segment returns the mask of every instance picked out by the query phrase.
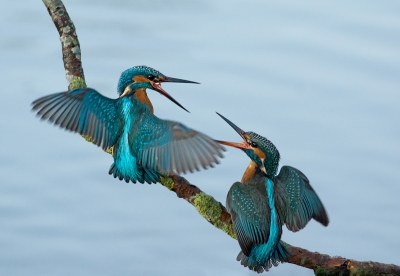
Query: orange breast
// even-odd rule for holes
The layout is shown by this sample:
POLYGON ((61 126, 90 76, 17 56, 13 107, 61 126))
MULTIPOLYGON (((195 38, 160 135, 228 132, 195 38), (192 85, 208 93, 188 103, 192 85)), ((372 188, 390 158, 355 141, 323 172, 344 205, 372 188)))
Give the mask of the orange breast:
POLYGON ((141 102, 148 105, 150 108, 151 113, 154 113, 154 110, 152 104, 149 99, 147 95, 147 93, 145 89, 143 88, 136 90, 135 95, 136 99, 141 102))
POLYGON ((241 182, 246 185, 245 183, 253 177, 256 171, 257 166, 255 162, 253 161, 251 161, 243 175, 241 182))

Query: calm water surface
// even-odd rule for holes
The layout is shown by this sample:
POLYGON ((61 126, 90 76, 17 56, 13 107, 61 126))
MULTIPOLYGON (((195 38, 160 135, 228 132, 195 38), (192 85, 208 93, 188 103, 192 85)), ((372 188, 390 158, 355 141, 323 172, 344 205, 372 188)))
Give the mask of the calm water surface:
MULTIPOLYGON (((299 168, 307 175, 327 208, 331 221, 327 229, 312 221, 304 230, 294 234, 284 229, 283 240, 314 251, 356 259, 400 264, 400 171, 400 3, 396 1, 228 1, 163 1, 159 0, 133 1, 92 1, 64 0, 76 27, 81 42, 83 62, 87 83, 109 97, 116 97, 116 85, 120 72, 134 65, 147 64, 170 76, 199 81, 201 85, 167 84, 163 87, 189 110, 188 114, 154 92, 149 92, 157 116, 181 121, 218 139, 240 141, 239 136, 213 112, 218 111, 246 130, 253 130, 273 141, 280 151, 283 164, 299 168)), ((255 275, 234 261, 239 250, 237 242, 212 226, 199 216, 194 208, 160 185, 125 184, 107 175, 112 158, 80 137, 39 121, 30 110, 29 104, 38 97, 67 89, 58 34, 41 1, 14 2, 1 0, 0 76, 3 99, 0 103, 0 275, 255 275)), ((240 178, 249 160, 243 153, 232 149, 217 168, 186 176, 189 180, 223 203, 230 185, 240 178)), ((312 271, 288 263, 272 269, 267 275, 313 275, 312 271)))

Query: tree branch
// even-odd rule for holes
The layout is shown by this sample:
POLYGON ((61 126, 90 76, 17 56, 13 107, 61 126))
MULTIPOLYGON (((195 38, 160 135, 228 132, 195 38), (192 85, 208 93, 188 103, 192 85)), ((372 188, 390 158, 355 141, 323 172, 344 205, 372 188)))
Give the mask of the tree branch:
MULTIPOLYGON (((327 275, 400 275, 400 266, 392 264, 386 264, 374 262, 361 262, 341 257, 333 257, 286 244, 288 249, 292 255, 287 262, 311 269, 312 269, 317 276, 327 275)), ((79 43, 75 28, 61 0, 42 0, 46 7, 59 33, 62 46, 63 59, 69 90, 86 87, 84 75, 81 60, 81 52, 79 43)), ((177 194, 178 198, 183 198, 196 208, 199 213, 209 222, 216 227, 220 229, 233 238, 236 239, 230 215, 222 204, 209 195, 203 192, 197 187, 191 184, 184 178, 178 175, 173 175, 169 177, 162 177, 161 184, 177 194)))
POLYGON ((78 88, 85 88, 86 86, 82 64, 81 59, 81 51, 79 42, 74 25, 68 14, 62 0, 43 0, 44 3, 55 25, 58 32, 59 32, 62 49, 63 61, 65 69, 66 77, 68 84, 68 90, 72 90, 78 88))
MULTIPOLYGON (((337 256, 334 257, 316 252, 311 252, 302 248, 293 246, 285 243, 292 255, 287 262, 307 268, 312 269, 316 275, 320 276, 325 275, 386 275, 400 275, 400 266, 392 264, 386 264, 375 262, 361 262, 337 256)), ((191 184, 184 178, 178 175, 174 175, 171 177, 162 179, 161 184, 165 186, 170 190, 176 193, 179 198, 183 198, 195 207, 198 211, 206 220, 232 237, 236 239, 236 236, 234 232, 231 217, 224 206, 220 202, 216 201, 213 197, 204 193, 196 186, 191 184)))

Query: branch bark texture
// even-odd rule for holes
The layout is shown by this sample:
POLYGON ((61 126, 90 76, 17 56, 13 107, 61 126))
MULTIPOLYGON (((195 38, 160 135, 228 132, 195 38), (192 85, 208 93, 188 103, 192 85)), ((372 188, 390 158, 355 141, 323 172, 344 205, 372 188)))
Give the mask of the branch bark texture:
MULTIPOLYGON (((400 266, 375 262, 362 262, 336 256, 332 257, 328 255, 315 252, 311 252, 305 249, 286 244, 292 255, 287 262, 307 268, 312 269, 316 275, 320 276, 325 275, 351 276, 378 275, 400 275, 400 266)), ((69 90, 86 87, 81 58, 81 53, 80 46, 74 25, 71 20, 61 0, 42 0, 46 7, 59 33, 62 46, 63 59, 69 90)), ((178 175, 161 178, 161 184, 176 193, 177 197, 184 199, 196 208, 199 213, 211 224, 220 229, 236 240, 231 218, 224 205, 217 201, 211 196, 203 192, 196 186, 191 184, 184 178, 178 175)))
POLYGON ((68 84, 68 89, 71 90, 78 88, 85 88, 86 86, 82 64, 81 59, 81 51, 79 42, 74 25, 68 14, 62 0, 43 0, 44 3, 55 25, 58 32, 59 32, 62 49, 63 61, 65 69, 66 77, 68 84))

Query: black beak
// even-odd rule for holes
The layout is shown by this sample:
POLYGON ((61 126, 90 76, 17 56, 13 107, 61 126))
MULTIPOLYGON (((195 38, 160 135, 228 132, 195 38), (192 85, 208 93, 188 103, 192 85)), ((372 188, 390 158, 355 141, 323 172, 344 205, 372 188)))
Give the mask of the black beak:
POLYGON ((161 79, 160 82, 168 82, 183 83, 189 83, 200 84, 200 83, 192 81, 181 79, 169 77, 165 77, 162 81, 161 79))
POLYGON ((159 93, 167 98, 183 109, 189 113, 191 113, 185 108, 170 95, 163 89, 162 88, 160 83, 158 81, 157 83, 151 82, 152 87, 153 85, 154 90, 159 92, 159 93))
POLYGON ((247 140, 245 136, 245 131, 244 131, 229 120, 217 112, 216 113, 224 120, 239 134, 245 141, 247 140))
POLYGON ((244 150, 244 149, 248 149, 250 148, 248 143, 246 142, 247 140, 245 136, 246 134, 244 131, 234 124, 229 120, 217 112, 216 113, 230 125, 243 139, 244 140, 242 143, 230 142, 218 140, 215 140, 219 143, 224 145, 233 147, 244 150))

